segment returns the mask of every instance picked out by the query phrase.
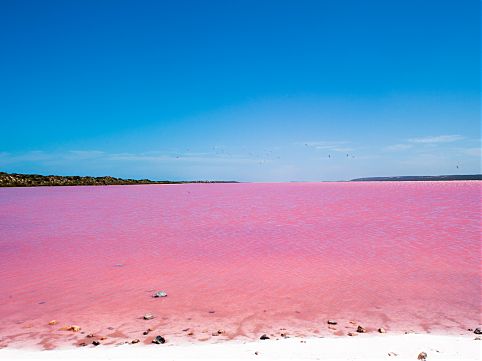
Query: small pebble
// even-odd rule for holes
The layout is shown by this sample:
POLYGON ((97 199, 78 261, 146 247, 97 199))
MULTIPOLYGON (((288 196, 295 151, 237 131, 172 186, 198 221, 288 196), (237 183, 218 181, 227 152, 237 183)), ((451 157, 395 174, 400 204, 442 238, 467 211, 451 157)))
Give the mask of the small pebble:
POLYGON ((351 332, 350 332, 346 335, 351 336, 356 336, 359 334, 351 332))
POLYGON ((474 333, 477 334, 482 334, 482 327, 477 327, 476 329, 475 327, 474 333))
POLYGON ((48 325, 56 325, 58 322, 56 320, 52 320, 48 322, 48 325))
POLYGON ((422 352, 418 355, 417 359, 420 360, 426 360, 427 358, 427 354, 426 352, 422 352))
POLYGON ((386 330, 383 328, 379 328, 378 331, 380 333, 386 333, 386 330))
POLYGON ((365 333, 366 331, 367 330, 363 327, 359 325, 358 326, 356 331, 359 333, 365 333))
POLYGON ((333 320, 329 320, 326 322, 330 325, 337 325, 337 321, 333 320))
POLYGON ((260 340, 266 340, 271 338, 265 334, 263 334, 260 338, 260 340))
POLYGON ((163 291, 159 291, 157 292, 152 296, 155 298, 167 297, 167 293, 163 291))
POLYGON ((95 340, 91 343, 95 346, 101 345, 100 344, 100 342, 96 340, 95 340))
POLYGON ((94 336, 94 334, 89 334, 85 337, 89 338, 93 338, 94 336))
POLYGON ((388 352, 388 356, 397 356, 399 355, 394 352, 388 352))
POLYGON ((156 336, 154 340, 153 339, 152 343, 159 344, 164 344, 166 342, 165 338, 159 335, 157 336, 156 336))
POLYGON ((72 326, 67 326, 61 329, 63 330, 77 332, 81 330, 81 327, 76 325, 70 325, 72 326))
POLYGON ((131 341, 131 344, 135 344, 140 342, 140 340, 139 339, 135 339, 131 341))
POLYGON ((88 345, 86 344, 88 343, 82 342, 78 344, 80 345, 79 346, 83 347, 88 345))
POLYGON ((154 318, 154 316, 152 314, 148 313, 143 316, 144 320, 150 320, 154 318))

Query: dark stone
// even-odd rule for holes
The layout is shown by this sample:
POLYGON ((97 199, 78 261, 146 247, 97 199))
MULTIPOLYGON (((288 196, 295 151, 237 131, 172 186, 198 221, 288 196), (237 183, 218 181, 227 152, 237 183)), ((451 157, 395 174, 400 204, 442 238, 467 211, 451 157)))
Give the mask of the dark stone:
POLYGON ((139 339, 135 339, 131 341, 131 344, 135 344, 140 342, 140 340, 139 339))
POLYGON ((482 334, 482 327, 477 327, 474 331, 475 334, 482 334))
POLYGON ((260 338, 260 340, 266 340, 271 338, 265 334, 263 334, 260 338))
POLYGON ((157 336, 156 336, 154 340, 153 339, 152 343, 159 344, 164 344, 166 342, 165 338, 159 335, 157 336))
POLYGON ((330 325, 337 325, 337 321, 332 320, 328 320, 327 323, 330 325))
POLYGON ((358 326, 356 331, 359 333, 365 333, 366 331, 367 330, 363 327, 359 325, 360 326, 358 326))
POLYGON ((100 344, 100 342, 96 340, 95 340, 91 343, 95 346, 101 345, 100 344))

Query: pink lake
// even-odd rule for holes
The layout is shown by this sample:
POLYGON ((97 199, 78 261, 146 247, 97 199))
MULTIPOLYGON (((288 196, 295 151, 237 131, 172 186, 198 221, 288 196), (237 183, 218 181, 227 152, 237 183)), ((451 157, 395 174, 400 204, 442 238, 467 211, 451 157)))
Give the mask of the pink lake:
POLYGON ((105 336, 104 344, 115 344, 138 338, 146 344, 158 333, 171 342, 257 338, 264 333, 278 338, 282 332, 291 335, 344 335, 362 324, 370 333, 383 326, 389 333, 401 333, 406 331, 460 334, 481 324, 481 182, 349 182, 341 183, 215 184, 78 187, 1 188, 0 194, 0 347, 35 346, 44 348, 81 343, 89 333, 105 336), (63 325, 80 325, 81 332, 61 331, 63 325), (167 291, 169 297, 153 298, 151 294, 159 290, 167 291), (141 317, 150 312, 156 317, 148 322, 141 317), (338 320, 338 325, 329 328, 327 319, 338 320), (155 330, 146 336, 141 333, 148 328, 155 330), (219 328, 225 331, 222 335, 212 336, 219 328), (54 318, 58 325, 47 325, 54 318))

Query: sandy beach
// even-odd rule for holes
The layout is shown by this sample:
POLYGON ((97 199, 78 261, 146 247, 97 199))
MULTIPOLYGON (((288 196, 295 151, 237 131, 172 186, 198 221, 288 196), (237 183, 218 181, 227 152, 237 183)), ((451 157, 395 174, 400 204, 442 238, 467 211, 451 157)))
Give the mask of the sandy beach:
POLYGON ((94 346, 88 346, 81 348, 66 348, 45 351, 7 348, 0 350, 0 360, 132 360, 136 359, 183 360, 199 359, 270 360, 288 359, 297 360, 366 360, 370 359, 385 360, 417 360, 420 353, 425 352, 428 360, 481 360, 481 342, 476 335, 458 335, 406 334, 404 335, 360 335, 356 337, 296 338, 261 340, 245 342, 237 341, 229 341, 217 343, 207 343, 148 345, 94 346))

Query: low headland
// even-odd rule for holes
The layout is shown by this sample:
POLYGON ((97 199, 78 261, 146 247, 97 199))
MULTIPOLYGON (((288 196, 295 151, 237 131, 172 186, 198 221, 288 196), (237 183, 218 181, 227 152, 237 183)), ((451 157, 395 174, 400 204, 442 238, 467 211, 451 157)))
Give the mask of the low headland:
POLYGON ((94 177, 90 176, 66 176, 50 175, 28 174, 10 173, 0 172, 0 187, 25 187, 48 186, 94 186, 117 185, 128 185, 151 184, 174 184, 197 183, 237 183, 233 181, 169 181, 165 180, 159 181, 155 181, 147 179, 126 179, 109 176, 94 177))

